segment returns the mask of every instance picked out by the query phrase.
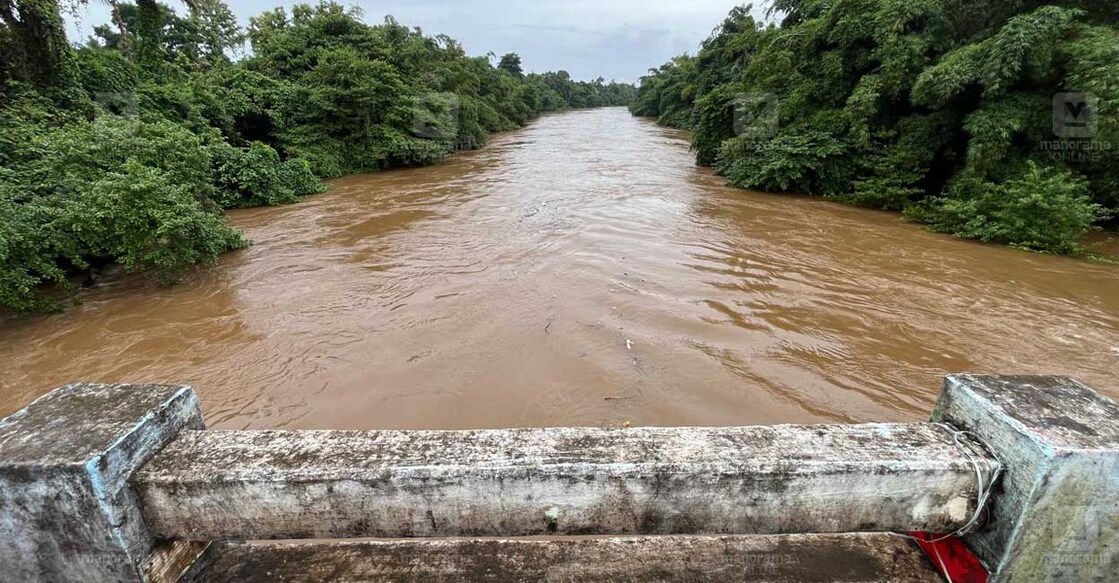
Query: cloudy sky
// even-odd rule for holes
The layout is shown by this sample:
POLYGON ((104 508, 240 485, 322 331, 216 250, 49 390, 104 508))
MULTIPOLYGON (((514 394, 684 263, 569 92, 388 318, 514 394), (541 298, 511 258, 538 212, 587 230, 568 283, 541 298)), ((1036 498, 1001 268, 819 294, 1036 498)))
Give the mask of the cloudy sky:
MULTIPOLYGON (((522 57, 527 71, 566 70, 579 79, 593 79, 600 76, 621 81, 635 81, 648 70, 683 52, 693 52, 737 2, 733 0, 362 0, 345 3, 362 7, 367 22, 379 22, 388 13, 404 24, 421 27, 428 34, 445 33, 462 42, 470 54, 518 52, 522 57)), ((93 25, 109 21, 108 8, 95 1, 79 21, 71 23, 71 39, 83 40, 90 35, 93 25)), ((245 24, 250 16, 280 4, 288 6, 299 2, 276 0, 226 0, 245 24)), ((163 1, 183 12, 182 4, 174 0, 163 1)))

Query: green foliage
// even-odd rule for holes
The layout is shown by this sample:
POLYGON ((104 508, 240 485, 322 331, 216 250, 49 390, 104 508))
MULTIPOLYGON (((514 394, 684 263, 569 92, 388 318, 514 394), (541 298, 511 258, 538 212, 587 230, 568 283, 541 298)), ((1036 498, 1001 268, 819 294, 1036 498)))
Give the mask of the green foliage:
POLYGON ((734 137, 736 94, 731 86, 722 85, 705 95, 696 102, 694 118, 695 133, 693 143, 697 161, 700 165, 711 165, 715 163, 723 143, 734 137))
POLYGON ((187 38, 185 45, 194 50, 187 56, 203 66, 216 66, 229 62, 227 52, 240 46, 245 41, 245 36, 231 10, 220 0, 192 0, 187 3, 189 10, 189 16, 186 20, 187 38))
POLYGON ((978 108, 968 115, 963 127, 969 138, 967 152, 967 167, 969 172, 993 179, 1007 178, 1020 172, 1030 149, 1047 138, 1051 131, 1052 115, 1052 100, 1043 94, 1019 92, 1008 95, 981 101, 978 108))
MULTIPOLYGON (((1090 93, 1096 97, 1096 117, 1099 125, 1096 143, 1109 145, 1107 149, 1099 149, 1077 166, 1089 179, 1094 200, 1112 210, 1114 215, 1119 208, 1119 29, 1114 27, 1094 26, 1085 28, 1063 49, 1067 54, 1068 75, 1062 87, 1066 91, 1077 91, 1090 93)), ((1119 22, 1119 13, 1111 21, 1119 22)))
POLYGON ((64 25, 57 0, 0 0, 0 83, 11 79, 31 84, 55 93, 65 93, 74 87, 75 70, 72 52, 65 35, 64 25))
POLYGON ((280 8, 253 19, 249 34, 255 54, 242 67, 286 86, 271 93, 266 110, 252 114, 258 120, 267 119, 268 134, 257 133, 251 138, 268 143, 284 154, 307 159, 316 175, 328 177, 394 167, 436 163, 458 149, 478 148, 485 143, 488 132, 515 130, 539 112, 565 108, 624 104, 633 94, 633 86, 595 82, 575 82, 564 72, 525 76, 516 54, 505 55, 496 67, 486 58, 468 58, 456 42, 445 37, 427 37, 388 18, 382 25, 370 26, 359 20, 359 15, 331 2, 313 6, 297 5, 290 13, 280 8))
POLYGON ((690 128, 698 164, 714 165, 735 186, 823 195, 851 203, 896 210, 953 234, 1054 252, 1075 252, 1077 239, 1119 209, 1119 8, 1088 0, 977 0, 777 0, 769 12, 780 24, 762 25, 754 20, 750 5, 734 9, 694 56, 682 55, 644 77, 631 109, 635 115, 657 117, 662 124, 690 128), (1066 138, 1053 134, 1055 95, 1063 93, 1090 93, 1099 131, 1092 137, 1066 138), (759 95, 779 103, 776 132, 759 132, 744 121, 755 120, 759 112, 751 106, 759 95), (1061 177, 1072 180, 1066 188, 1057 188, 1061 177))
POLYGON ((123 105, 129 98, 129 93, 135 90, 140 80, 140 73, 136 65, 119 52, 92 48, 77 50, 75 56, 78 67, 81 86, 95 101, 107 105, 123 105))
POLYGON ((96 262, 115 261, 131 270, 151 272, 164 281, 170 281, 194 264, 214 262, 221 253, 245 244, 238 233, 229 228, 212 203, 211 158, 201 139, 180 126, 166 122, 147 123, 108 115, 93 122, 71 123, 57 127, 41 124, 32 140, 7 153, 20 163, 0 176, 0 203, 3 207, 0 264, 5 275, 0 281, 0 306, 20 311, 37 310, 57 306, 41 285, 49 282, 62 289, 69 288, 69 275, 96 262))
MULTIPOLYGON (((508 54, 495 66, 488 57, 468 57, 457 42, 443 35, 431 37, 388 18, 376 26, 362 22, 360 11, 327 1, 275 9, 253 18, 247 31, 241 30, 228 6, 220 0, 189 0, 185 15, 155 0, 112 2, 113 24, 97 27, 85 47, 74 48, 66 41, 58 0, 0 0, 0 309, 24 312, 58 307, 75 276, 92 267, 114 262, 170 282, 193 265, 213 263, 221 253, 245 244, 240 235, 225 224, 222 208, 285 204, 324 189, 320 178, 439 162, 457 150, 482 147, 490 132, 518 129, 542 111, 629 104, 637 91, 631 84, 574 81, 566 72, 525 75, 518 55, 508 54), (247 38, 252 46, 251 57, 231 62, 247 38)), ((65 0, 67 11, 88 4, 88 0, 65 0)))
POLYGON ((1014 17, 994 35, 980 42, 964 45, 944 56, 941 62, 922 72, 913 88, 914 102, 921 105, 940 106, 972 85, 981 86, 985 97, 994 97, 1007 91, 1025 76, 1042 77, 1052 73, 1053 60, 1057 52, 1056 44, 1076 23, 1077 17, 1083 15, 1083 11, 1050 6, 1045 6, 1034 11, 1014 17))
POLYGON ((181 126, 167 122, 147 122, 114 116, 103 116, 90 123, 69 124, 42 136, 37 145, 40 150, 39 157, 29 165, 32 191, 37 195, 46 196, 85 189, 86 184, 95 180, 103 173, 113 173, 129 162, 161 171, 170 182, 190 188, 201 203, 211 197, 213 190, 210 180, 210 158, 201 138, 181 126))
POLYGON ((112 171, 95 174, 95 179, 77 190, 60 205, 61 223, 67 231, 78 236, 82 256, 107 257, 133 271, 149 271, 165 282, 171 282, 190 265, 214 263, 222 253, 246 244, 240 235, 227 226, 223 217, 204 208, 189 185, 176 183, 167 172, 136 160, 129 160, 112 171))
POLYGON ((862 154, 859 166, 859 177, 854 182, 851 192, 834 195, 837 200, 859 205, 890 210, 904 210, 910 203, 920 199, 927 190, 934 189, 929 183, 930 169, 936 161, 937 154, 945 145, 945 138, 951 135, 947 130, 953 126, 955 121, 952 117, 944 114, 915 115, 900 119, 893 130, 881 133, 873 139, 871 152, 862 154))
POLYGON ((719 157, 718 168, 736 187, 779 192, 793 191, 809 194, 833 195, 842 192, 850 186, 850 149, 841 141, 822 131, 809 130, 799 133, 784 133, 769 141, 759 141, 748 136, 742 136, 726 141, 719 157))
POLYGON ((64 286, 68 283, 65 270, 58 264, 58 259, 65 256, 71 246, 69 241, 56 225, 53 211, 39 201, 25 202, 19 200, 20 194, 17 188, 13 188, 11 177, 0 173, 0 306, 20 312, 42 311, 52 309, 56 304, 41 293, 43 286, 48 283, 64 286))
POLYGON ((515 76, 520 77, 524 75, 521 57, 515 53, 510 53, 502 56, 498 65, 499 69, 515 76))
POLYGON ((166 4, 149 2, 127 3, 115 3, 115 25, 96 25, 90 44, 96 47, 109 48, 131 57, 133 45, 140 43, 140 51, 150 51, 148 59, 161 57, 170 61, 184 61, 190 63, 192 68, 204 69, 229 63, 227 52, 237 48, 244 42, 244 34, 229 7, 219 0, 190 0, 187 4, 188 14, 182 17, 166 4))
POLYGON ((1079 239, 1094 223, 1105 216, 1103 209, 1090 201, 1088 181, 1068 171, 1038 165, 1030 161, 1020 178, 1001 183, 987 182, 973 176, 961 176, 948 191, 947 196, 931 199, 923 205, 912 207, 908 213, 911 218, 930 224, 935 230, 982 241, 1007 244, 1031 250, 1059 253, 1073 253, 1079 251, 1079 239))
POLYGON ((691 128, 692 112, 696 91, 692 80, 696 70, 695 59, 683 54, 658 69, 650 70, 650 74, 642 78, 639 91, 631 110, 636 116, 655 117, 662 124, 674 127, 691 128))
POLYGON ((213 180, 218 189, 214 199, 221 208, 233 208, 259 206, 275 206, 296 202, 300 197, 321 192, 325 188, 311 170, 309 163, 301 158, 282 161, 274 149, 260 142, 253 142, 248 149, 232 147, 223 141, 209 147, 212 158, 213 180))
POLYGON ((288 151, 310 155, 309 150, 321 148, 335 153, 340 157, 314 169, 324 176, 337 175, 327 170, 347 172, 354 171, 370 171, 386 167, 386 156, 391 155, 378 140, 385 136, 384 128, 392 120, 406 117, 400 109, 407 95, 405 84, 392 66, 385 62, 362 59, 354 49, 343 47, 322 51, 314 67, 304 75, 301 83, 297 85, 285 107, 287 122, 294 131, 289 134, 280 133, 280 143, 288 151))
POLYGON ((157 67, 163 60, 165 53, 163 42, 163 28, 167 20, 165 7, 161 7, 155 0, 136 0, 136 31, 138 39, 137 62, 143 67, 151 69, 157 67))

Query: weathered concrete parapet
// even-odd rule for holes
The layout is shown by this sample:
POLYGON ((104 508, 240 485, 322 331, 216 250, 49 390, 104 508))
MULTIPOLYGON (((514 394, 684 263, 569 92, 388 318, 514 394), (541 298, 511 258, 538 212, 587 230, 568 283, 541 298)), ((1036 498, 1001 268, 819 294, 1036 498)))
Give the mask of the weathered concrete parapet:
MULTIPOLYGON (((150 528, 161 538, 188 540, 312 538, 679 534, 760 534, 895 531, 951 532, 963 526, 974 513, 979 486, 973 461, 945 429, 934 424, 871 424, 846 426, 789 426, 722 428, 644 428, 622 429, 568 428, 465 431, 188 431, 158 454, 132 478, 150 528)), ((992 471, 994 461, 982 460, 983 472, 992 471)))
POLYGON ((57 389, 15 414, 0 421, 0 553, 1 579, 8 581, 80 581, 88 583, 148 581, 144 565, 155 544, 143 521, 137 501, 127 481, 130 475, 184 428, 204 428, 197 400, 188 387, 149 385, 100 385, 78 384, 57 389))
POLYGON ((1070 379, 1059 377, 1009 377, 957 375, 948 377, 933 418, 973 432, 986 441, 1003 464, 1005 474, 994 495, 989 522, 965 539, 992 572, 992 582, 1110 582, 1119 580, 1119 404, 1070 379))

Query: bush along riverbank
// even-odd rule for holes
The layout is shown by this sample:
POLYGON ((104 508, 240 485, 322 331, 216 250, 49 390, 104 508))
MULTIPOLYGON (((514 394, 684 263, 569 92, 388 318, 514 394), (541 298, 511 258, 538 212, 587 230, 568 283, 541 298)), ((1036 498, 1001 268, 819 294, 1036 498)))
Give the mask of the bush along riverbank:
POLYGON ((734 187, 818 195, 856 204, 898 211, 941 232, 1038 251, 1067 254, 1080 253, 1080 240, 1095 227, 1113 221, 1119 208, 1119 4, 1083 0, 1006 2, 1002 0, 775 0, 763 20, 750 5, 735 8, 694 56, 680 56, 643 77, 632 113, 693 130, 693 145, 698 164, 714 166, 734 187))
POLYGON ((637 91, 632 85, 573 81, 567 73, 525 74, 519 56, 509 53, 493 64, 489 57, 469 57, 457 41, 442 35, 430 36, 388 18, 380 25, 367 25, 359 11, 329 1, 264 12, 243 29, 221 0, 192 0, 184 15, 151 0, 113 3, 113 24, 99 27, 83 46, 70 45, 61 14, 84 6, 83 0, 0 0, 0 311, 30 312, 60 309, 74 287, 75 275, 111 262, 171 282, 194 265, 214 263, 222 253, 246 245, 244 237, 226 224, 222 209, 289 203, 324 189, 321 179, 390 168, 437 163, 455 151, 482 147, 489 133, 517 129, 539 113, 567 108, 628 105, 637 91), (235 62, 229 58, 248 46, 250 55, 235 62))

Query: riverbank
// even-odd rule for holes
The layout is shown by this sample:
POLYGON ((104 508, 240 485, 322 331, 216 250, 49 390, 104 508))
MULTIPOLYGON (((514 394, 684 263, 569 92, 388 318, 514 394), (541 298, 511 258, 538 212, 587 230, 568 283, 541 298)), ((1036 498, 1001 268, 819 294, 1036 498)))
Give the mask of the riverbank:
MULTIPOLYGON (((1107 263, 1119 263, 1119 230, 1096 227, 1089 230, 1078 239, 1074 251, 1058 254, 1107 263)), ((845 195, 822 197, 829 201, 872 210, 893 213, 919 224, 926 223, 901 209, 882 209, 845 195)), ((638 116, 664 127, 685 132, 690 142, 695 143, 695 135, 691 129, 670 123, 664 123, 663 119, 647 116, 638 116)), ((981 243, 996 244, 982 239, 929 226, 930 231, 952 235, 962 239, 970 239, 981 243)), ((777 192, 766 192, 769 196, 786 197, 809 197, 814 195, 791 192, 777 192)), ((1010 244, 1005 246, 1028 252, 1050 254, 1049 252, 1024 246, 1010 244)), ((736 186, 744 191, 763 192, 757 189, 736 186)), ((717 173, 729 182, 725 176, 716 169, 717 173)))
POLYGON ((66 40, 56 2, 43 7, 18 2, 14 12, 0 18, 0 128, 0 309, 23 313, 62 310, 84 273, 112 263, 170 284, 198 265, 213 265, 222 254, 248 243, 222 220, 221 209, 286 204, 319 190, 321 178, 438 163, 457 151, 481 148, 491 133, 517 129, 541 112, 629 103, 636 89, 630 84, 574 81, 567 72, 525 73, 519 56, 511 52, 497 59, 469 57, 457 42, 443 35, 433 37, 389 19, 374 26, 363 21, 360 12, 332 2, 262 14, 247 31, 241 29, 224 3, 206 4, 215 13, 180 15, 153 2, 127 6, 128 15, 113 27, 99 27, 88 44, 75 48, 66 40), (252 49, 248 57, 234 63, 226 56, 247 40, 252 49), (213 25, 212 35, 200 35, 198 28, 213 25))
MULTIPOLYGON (((202 181, 195 181, 191 187, 201 192, 203 206, 219 206, 222 211, 293 204, 328 190, 328 184, 312 174, 304 160, 281 162, 274 150, 258 142, 245 149, 234 148, 222 142, 212 145, 201 144, 197 138, 167 125, 155 131, 134 120, 103 118, 88 129, 90 134, 84 144, 126 159, 143 152, 160 151, 171 141, 178 142, 179 153, 171 160, 209 159, 216 181, 228 187, 216 190, 202 181)), ((42 237, 48 249, 58 249, 57 243, 42 233, 33 233, 28 227, 27 208, 0 196, 0 208, 11 211, 0 223, 0 243, 5 243, 0 256, 0 265, 7 265, 13 269, 0 278, 0 321, 8 321, 22 314, 65 310, 67 303, 80 301, 78 290, 95 286, 104 278, 127 272, 142 272, 165 285, 173 283, 194 266, 208 266, 216 263, 219 255, 251 245, 240 233, 212 220, 214 213, 202 214, 207 228, 223 234, 209 254, 193 258, 194 262, 164 270, 157 264, 145 268, 133 257, 99 253, 75 254, 56 258, 57 265, 51 266, 49 257, 31 258, 20 256, 21 246, 33 243, 28 236, 42 237)), ((451 156, 483 147, 491 137, 513 130, 497 130, 487 133, 469 149, 456 150, 441 158, 421 161, 407 167, 423 167, 441 163, 451 156)), ((104 224, 100 227, 134 228, 138 220, 106 215, 103 209, 85 218, 101 221, 121 221, 121 225, 104 224)), ((163 232, 156 244, 168 248, 176 236, 163 232)), ((173 204, 192 206, 191 201, 175 200, 176 189, 170 196, 173 204)), ((196 230, 199 226, 188 215, 183 225, 196 230)), ((83 231, 76 223, 65 221, 65 225, 76 231, 83 231)), ((118 214, 136 210, 120 208, 109 213, 118 214)), ((128 187, 136 191, 147 187, 133 183, 128 187)), ((123 231, 114 236, 145 235, 123 231)), ((148 215, 140 220, 159 221, 158 217, 148 215)), ((528 124, 543 114, 537 113, 523 123, 528 124)), ((75 208, 68 212, 81 212, 89 209, 75 208)), ((65 160, 59 153, 57 161, 66 164, 65 160)), ((67 140, 71 146, 81 148, 72 140, 67 140)), ((171 189, 183 185, 163 184, 171 189)), ((557 111, 591 108, 565 108, 557 111)), ((141 203, 133 198, 129 203, 141 203)), ((191 241, 178 241, 190 245, 191 241)))
POLYGON ((903 212, 908 219, 953 236, 1055 254, 1084 254, 1083 240, 1096 226, 1114 226, 1119 213, 1119 90, 1110 81, 1119 71, 1119 37, 1115 9, 1069 2, 1008 4, 979 1, 967 13, 947 3, 931 3, 904 15, 874 1, 856 9, 844 3, 826 3, 767 13, 765 21, 743 7, 734 8, 694 55, 680 55, 642 78, 633 113, 692 130, 696 162, 716 168, 733 186, 761 191, 806 193, 869 207, 903 212))

